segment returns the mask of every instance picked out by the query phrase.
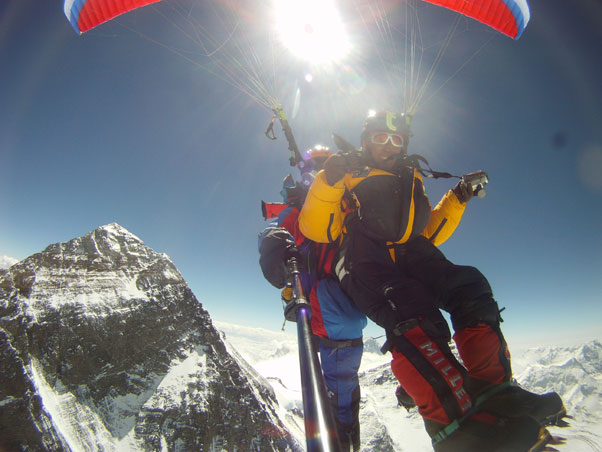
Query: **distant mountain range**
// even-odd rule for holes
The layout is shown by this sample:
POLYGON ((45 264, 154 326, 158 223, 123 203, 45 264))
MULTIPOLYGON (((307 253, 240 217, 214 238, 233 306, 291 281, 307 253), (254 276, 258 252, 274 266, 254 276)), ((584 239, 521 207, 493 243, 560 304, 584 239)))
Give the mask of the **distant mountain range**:
MULTIPOLYGON (((48 246, 45 250, 0 271, 0 451, 206 451, 300 451, 305 450, 295 325, 288 322, 287 333, 213 322, 169 258, 148 248, 140 239, 115 223, 99 228, 82 237, 48 246)), ((578 346, 530 349, 513 355, 516 378, 525 388, 538 392, 559 391, 574 418, 569 429, 550 429, 570 441, 559 449, 573 452, 602 450, 602 345, 596 341, 578 346)), ((389 358, 378 353, 379 341, 367 338, 361 371, 362 400, 361 404, 362 450, 366 452, 411 451, 432 451, 418 412, 398 408, 394 394, 396 383, 388 364, 389 358)))
MULTIPOLYGON (((560 451, 575 452, 602 451, 602 344, 596 340, 582 345, 566 347, 561 346, 533 348, 513 351, 513 364, 516 379, 525 388, 538 393, 557 391, 563 398, 569 413, 575 418, 569 420, 571 428, 550 427, 553 434, 565 437, 569 440, 565 446, 556 446, 560 451)), ((364 353, 360 377, 362 396, 360 423, 362 427, 362 451, 398 451, 426 452, 433 450, 416 409, 408 411, 398 406, 394 393, 397 383, 391 372, 389 364, 390 358, 377 352, 377 346, 369 346, 364 353)), ((296 337, 292 334, 295 324, 288 324, 289 334, 216 322, 216 327, 224 333, 225 340, 233 345, 249 363, 271 382, 280 404, 293 413, 300 413, 301 393, 296 344, 296 337)), ((367 339, 369 344, 375 340, 367 339)))

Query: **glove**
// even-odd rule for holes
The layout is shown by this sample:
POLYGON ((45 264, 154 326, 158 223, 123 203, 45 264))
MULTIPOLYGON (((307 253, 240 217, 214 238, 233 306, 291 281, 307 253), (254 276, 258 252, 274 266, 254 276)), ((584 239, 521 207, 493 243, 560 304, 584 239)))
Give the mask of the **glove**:
POLYGON ((456 196, 459 201, 463 204, 468 202, 473 196, 473 189, 471 184, 467 184, 464 180, 460 180, 456 186, 452 190, 456 196))
POLYGON ((281 299, 287 304, 292 301, 294 295, 293 292, 293 288, 289 286, 287 286, 283 289, 282 290, 281 295, 281 299))
POLYGON ((329 185, 333 186, 340 180, 344 177, 348 170, 348 164, 347 160, 344 155, 340 154, 334 154, 327 159, 325 163, 324 168, 326 179, 329 185))
POLYGON ((292 236, 285 228, 271 228, 263 237, 259 246, 260 258, 259 262, 264 276, 268 282, 277 288, 284 288, 287 282, 288 276, 287 260, 293 257, 300 257, 292 236))
POLYGON ((364 165, 358 152, 352 152, 350 153, 343 153, 335 154, 329 157, 324 164, 324 168, 326 179, 329 185, 333 186, 349 172, 363 167, 364 165))
POLYGON ((396 397, 398 401, 398 406, 403 406, 408 411, 416 406, 414 401, 409 394, 405 391, 401 385, 398 385, 395 392, 396 397))

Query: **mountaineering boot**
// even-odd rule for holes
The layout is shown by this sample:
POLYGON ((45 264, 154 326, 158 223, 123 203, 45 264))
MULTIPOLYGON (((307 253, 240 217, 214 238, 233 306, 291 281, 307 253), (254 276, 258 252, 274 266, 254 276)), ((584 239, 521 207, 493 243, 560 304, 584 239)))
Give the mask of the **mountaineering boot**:
POLYGON ((530 416, 507 418, 486 413, 479 412, 460 422, 455 422, 447 426, 425 419, 425 425, 432 439, 434 452, 534 452, 544 450, 547 443, 553 440, 549 432, 530 416))
POLYGON ((339 423, 338 429, 339 439, 343 452, 360 452, 360 432, 358 426, 349 427, 343 426, 339 423))
MULTIPOLYGON (((543 425, 567 425, 561 420, 566 414, 566 410, 560 396, 555 392, 551 392, 543 394, 535 394, 508 382, 501 385, 488 386, 487 390, 481 392, 476 398, 479 411, 487 411, 501 416, 510 417, 530 416, 543 425)), ((474 380, 470 383, 474 384, 474 380)))
POLYGON ((339 442, 341 446, 341 451, 344 452, 350 452, 351 443, 351 439, 347 432, 343 431, 339 428, 339 442))

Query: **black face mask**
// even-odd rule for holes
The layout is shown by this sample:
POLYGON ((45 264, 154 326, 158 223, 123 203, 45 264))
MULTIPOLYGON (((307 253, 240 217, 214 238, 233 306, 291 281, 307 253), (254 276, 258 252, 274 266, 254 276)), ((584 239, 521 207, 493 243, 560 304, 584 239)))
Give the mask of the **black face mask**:
POLYGON ((407 160, 407 154, 405 150, 400 153, 389 156, 386 160, 381 162, 375 161, 370 151, 366 149, 365 154, 367 160, 366 164, 374 168, 379 169, 390 172, 397 173, 399 168, 409 166, 407 160), (387 164, 392 161, 395 162, 390 166, 387 164), (387 165, 383 165, 386 161, 387 165))

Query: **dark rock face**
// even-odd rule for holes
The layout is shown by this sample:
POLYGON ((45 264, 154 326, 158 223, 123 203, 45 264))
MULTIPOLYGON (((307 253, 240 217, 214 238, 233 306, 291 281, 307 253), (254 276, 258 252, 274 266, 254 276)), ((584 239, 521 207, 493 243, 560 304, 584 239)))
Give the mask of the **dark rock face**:
POLYGON ((0 373, 0 450, 60 450, 209 451, 216 450, 263 451, 300 449, 278 418, 276 401, 271 388, 229 353, 209 317, 169 258, 145 246, 142 241, 117 224, 110 224, 69 242, 51 245, 44 250, 0 272, 0 373))

